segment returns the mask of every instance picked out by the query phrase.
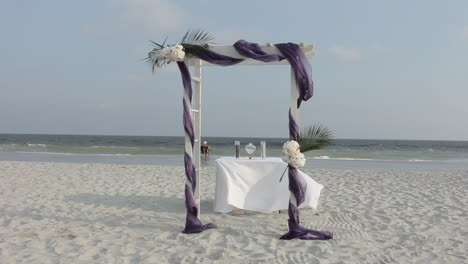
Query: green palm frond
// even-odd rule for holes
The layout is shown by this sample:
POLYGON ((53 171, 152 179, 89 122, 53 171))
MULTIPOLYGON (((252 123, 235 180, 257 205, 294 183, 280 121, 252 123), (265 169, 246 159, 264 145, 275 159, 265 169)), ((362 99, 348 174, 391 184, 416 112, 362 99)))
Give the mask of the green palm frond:
MULTIPOLYGON (((213 35, 204 31, 200 29, 196 29, 194 30, 188 30, 183 37, 179 44, 184 46, 184 50, 187 55, 193 55, 195 56, 206 53, 209 42, 214 39, 213 35)), ((153 73, 157 67, 159 68, 171 62, 167 60, 161 54, 161 50, 169 46, 174 46, 172 45, 166 45, 167 37, 166 37, 162 44, 152 41, 150 41, 155 47, 148 53, 145 59, 146 62, 151 65, 153 73)))
POLYGON ((149 52, 148 51, 148 55, 145 59, 147 63, 151 65, 152 69, 152 72, 154 72, 156 68, 159 68, 168 63, 160 53, 161 48, 154 48, 154 49, 149 52))
POLYGON ((198 29, 191 29, 186 32, 182 39, 180 43, 181 45, 188 44, 195 45, 204 46, 210 43, 214 38, 214 36, 210 33, 202 31, 204 30, 198 29))
POLYGON ((170 63, 166 61, 162 55, 161 57, 160 51, 165 47, 167 39, 167 36, 162 43, 163 44, 160 44, 150 40, 150 42, 156 46, 157 47, 153 48, 150 52, 149 51, 146 58, 145 59, 147 63, 151 65, 153 74, 155 70, 155 69, 161 67, 165 64, 166 64, 170 63))
POLYGON ((161 49, 164 48, 167 40, 167 36, 166 36, 162 44, 160 44, 150 40, 151 44, 152 43, 157 47, 161 49))
POLYGON ((301 130, 300 134, 300 138, 298 143, 300 144, 300 152, 304 152, 316 149, 319 149, 325 146, 330 144, 333 134, 329 128, 321 124, 314 124, 313 126, 309 126, 301 130))

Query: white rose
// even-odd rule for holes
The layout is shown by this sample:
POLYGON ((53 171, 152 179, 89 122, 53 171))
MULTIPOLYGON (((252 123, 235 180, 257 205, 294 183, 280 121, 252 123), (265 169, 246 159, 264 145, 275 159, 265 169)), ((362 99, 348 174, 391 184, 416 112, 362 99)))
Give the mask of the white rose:
POLYGON ((300 153, 296 153, 296 155, 292 156, 290 156, 289 163, 292 167, 299 168, 304 167, 305 163, 306 163, 306 159, 304 154, 299 152, 300 153))
POLYGON ((173 47, 170 52, 170 56, 171 60, 178 61, 183 61, 185 56, 185 52, 183 50, 176 47, 173 47))
POLYGON ((178 44, 174 46, 174 48, 179 50, 183 50, 183 46, 179 44, 178 44))
POLYGON ((166 47, 160 50, 160 52, 161 56, 165 57, 167 59, 169 57, 171 50, 169 47, 166 47))
POLYGON ((290 140, 290 141, 285 142, 283 146, 283 152, 288 156, 293 156, 297 153, 300 152, 299 148, 300 148, 299 144, 295 141, 294 140, 290 140))

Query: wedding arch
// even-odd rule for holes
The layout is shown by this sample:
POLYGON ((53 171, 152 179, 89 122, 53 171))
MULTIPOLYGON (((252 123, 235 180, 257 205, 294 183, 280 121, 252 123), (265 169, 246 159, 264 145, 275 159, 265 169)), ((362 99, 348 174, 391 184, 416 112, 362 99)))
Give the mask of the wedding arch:
MULTIPOLYGON (((291 152, 298 153, 296 158, 305 160, 304 155, 299 152, 297 143, 299 139, 298 113, 301 103, 311 98, 313 94, 313 87, 311 67, 307 59, 313 58, 313 45, 286 43, 261 45, 241 40, 237 41, 233 46, 217 46, 211 45, 212 35, 199 30, 189 30, 178 44, 166 45, 166 40, 162 44, 151 42, 156 46, 148 54, 147 60, 152 66, 153 71, 158 68, 175 61, 181 73, 183 86, 183 123, 185 134, 184 164, 186 177, 185 186, 186 224, 183 233, 197 233, 216 227, 214 223, 203 224, 200 219, 200 193, 199 182, 201 158, 200 160, 202 97, 202 67, 206 66, 277 65, 290 65, 291 85, 290 89, 289 134, 290 141, 297 145, 291 152), (193 66, 193 77, 189 68, 193 66), (192 81, 194 85, 192 89, 192 81)), ((289 231, 279 239, 293 239, 324 240, 333 238, 332 232, 311 230, 302 227, 300 223, 298 207, 304 201, 306 188, 305 184, 298 175, 297 166, 290 162, 288 168, 289 189, 290 193, 288 212, 289 218, 288 223, 289 231)))

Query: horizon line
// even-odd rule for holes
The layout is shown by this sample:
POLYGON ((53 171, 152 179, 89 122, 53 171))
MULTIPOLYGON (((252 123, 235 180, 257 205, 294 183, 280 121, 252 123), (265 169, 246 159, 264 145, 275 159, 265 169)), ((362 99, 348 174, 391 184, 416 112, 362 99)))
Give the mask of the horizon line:
MULTIPOLYGON (((0 135, 34 135, 55 136, 59 135, 62 136, 105 136, 128 137, 184 137, 183 135, 179 136, 175 136, 171 135, 172 136, 160 135, 133 135, 111 134, 67 134, 51 133, 53 134, 45 133, 6 133, 0 132, 0 135)), ((383 138, 379 138, 381 139, 375 138, 331 138, 331 140, 386 140, 390 141, 394 140, 407 141, 456 141, 467 142, 468 139, 464 140, 442 139, 405 139, 383 138)), ((203 136, 209 138, 254 138, 277 139, 287 139, 287 137, 266 137, 254 136, 250 137, 246 136, 203 136)))

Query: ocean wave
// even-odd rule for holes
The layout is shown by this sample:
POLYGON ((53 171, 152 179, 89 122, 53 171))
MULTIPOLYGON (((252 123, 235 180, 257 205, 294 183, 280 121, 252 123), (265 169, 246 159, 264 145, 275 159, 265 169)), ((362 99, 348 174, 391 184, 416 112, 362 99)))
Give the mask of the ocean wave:
POLYGON ((61 153, 55 152, 49 152, 33 151, 16 151, 16 153, 33 154, 42 154, 59 155, 76 155, 73 153, 69 153, 59 152, 61 153))
POLYGON ((313 159, 330 159, 330 157, 328 156, 316 156, 318 157, 313 157, 313 159))
POLYGON ((45 148, 48 146, 45 144, 33 144, 27 143, 26 145, 30 147, 41 147, 45 148))
POLYGON ((436 160, 427 160, 415 159, 411 159, 407 161, 412 162, 433 162, 436 160))
POLYGON ((358 158, 345 158, 347 157, 339 158, 331 158, 328 156, 318 156, 316 157, 311 158, 314 159, 331 160, 352 160, 363 161, 367 161, 376 160, 374 159, 358 158))
POLYGON ((183 154, 183 149, 170 148, 164 147, 145 147, 123 146, 73 146, 38 144, 26 143, 28 144, 0 144, 0 151, 7 152, 36 153, 63 154, 100 154, 107 155, 105 154, 118 155, 135 155, 168 154, 183 154))
MULTIPOLYGON (((56 152, 30 151, 16 151, 16 153, 33 154, 39 154, 58 155, 86 155, 105 156, 133 156, 130 154, 108 154, 90 153, 74 153, 56 152)), ((156 153, 155 155, 157 155, 156 153)))
POLYGON ((93 155, 104 156, 133 156, 130 154, 95 154, 93 155))
POLYGON ((359 158, 342 157, 338 158, 332 158, 328 156, 318 156, 316 157, 312 157, 312 159, 319 160, 337 160, 356 161, 383 161, 394 162, 399 161, 418 162, 434 162, 438 160, 426 159, 410 159, 404 160, 406 159, 401 160, 393 159, 379 159, 359 158))

